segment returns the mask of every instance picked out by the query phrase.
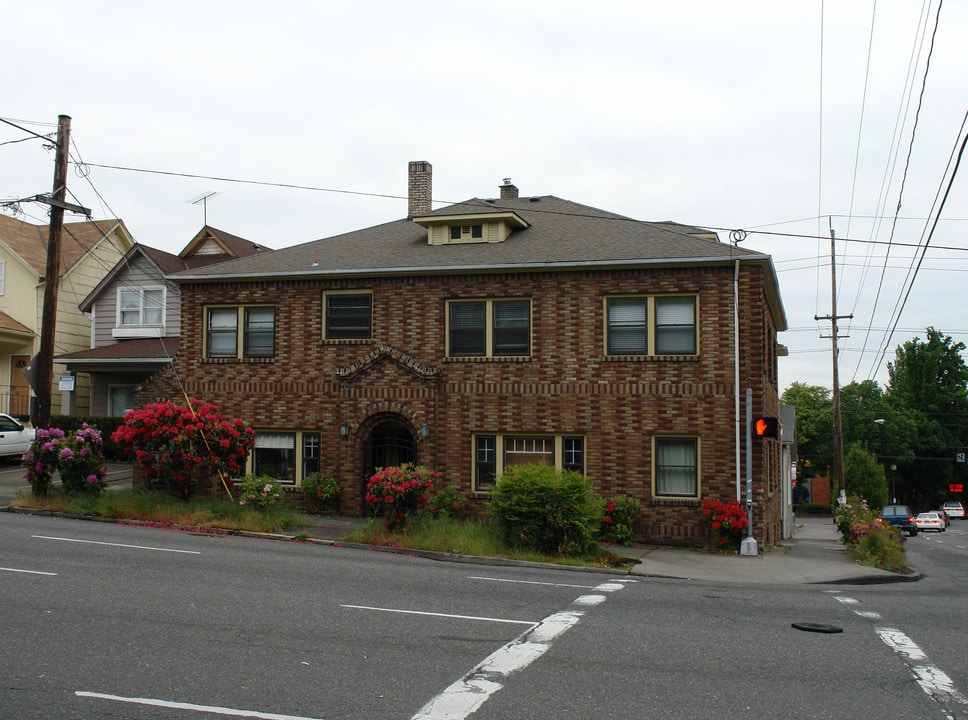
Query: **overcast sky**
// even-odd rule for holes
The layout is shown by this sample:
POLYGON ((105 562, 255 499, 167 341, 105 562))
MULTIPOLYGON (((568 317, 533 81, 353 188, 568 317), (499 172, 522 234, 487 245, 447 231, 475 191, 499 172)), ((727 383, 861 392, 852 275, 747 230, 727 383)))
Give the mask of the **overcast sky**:
MULTIPOLYGON (((52 0, 8 5, 0 35, 0 58, 5 69, 0 117, 40 134, 54 132, 59 114, 72 116, 72 157, 88 171, 69 175, 69 192, 98 218, 120 217, 139 242, 173 252, 180 251, 205 223, 276 249, 407 216, 407 161, 431 161, 435 202, 494 196, 508 176, 524 195, 554 195, 644 220, 669 220, 716 229, 725 243, 735 228, 748 231, 742 247, 773 255, 790 329, 779 337, 791 352, 780 365, 780 389, 795 381, 831 387, 830 323, 813 318, 831 315, 830 228, 837 237, 838 315, 854 315, 841 321, 841 384, 873 378, 884 386, 895 347, 932 327, 968 343, 964 283, 968 278, 968 169, 952 177, 953 160, 964 138, 968 99, 968 2, 908 0, 590 1, 241 1, 169 0, 163 3, 52 0), (205 204, 190 201, 213 192, 205 204)), ((0 121, 0 202, 50 191, 54 153, 17 128, 0 121)), ((47 223, 44 206, 22 203, 27 221, 47 223)))

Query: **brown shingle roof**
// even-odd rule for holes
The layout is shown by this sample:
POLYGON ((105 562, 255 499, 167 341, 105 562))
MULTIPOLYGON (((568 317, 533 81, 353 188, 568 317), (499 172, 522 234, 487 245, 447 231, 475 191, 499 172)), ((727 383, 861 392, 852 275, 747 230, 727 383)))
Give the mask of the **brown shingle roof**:
MULTIPOLYGON (((0 241, 4 242, 41 277, 46 273, 47 244, 49 237, 49 229, 47 225, 35 225, 0 214, 0 241)), ((119 225, 120 221, 116 219, 64 223, 60 246, 61 253, 60 270, 62 275, 101 239, 119 225)))
POLYGON ((473 199, 436 210, 422 218, 445 215, 476 215, 513 212, 529 226, 515 231, 504 242, 429 245, 427 229, 413 221, 404 219, 259 255, 183 272, 172 279, 218 279, 300 275, 305 277, 358 273, 450 271, 506 268, 513 270, 548 267, 568 267, 723 261, 739 258, 767 260, 768 256, 719 242, 709 230, 667 222, 644 222, 552 196, 491 200, 473 199))

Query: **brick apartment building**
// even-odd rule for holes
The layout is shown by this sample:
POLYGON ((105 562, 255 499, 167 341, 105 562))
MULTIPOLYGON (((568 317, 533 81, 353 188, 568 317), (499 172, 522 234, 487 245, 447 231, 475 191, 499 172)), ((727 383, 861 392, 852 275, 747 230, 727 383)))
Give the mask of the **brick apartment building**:
MULTIPOLYGON (((752 389, 754 412, 777 416, 777 332, 787 328, 771 257, 723 243, 710 231, 669 222, 643 222, 552 196, 523 197, 507 180, 496 197, 431 208, 431 164, 416 161, 409 166, 409 217, 262 255, 169 275, 181 289, 181 345, 173 364, 139 387, 138 401, 182 397, 181 389, 253 424, 259 434, 249 468, 295 485, 317 468, 333 474, 341 483, 341 513, 363 513, 363 487, 375 468, 413 461, 437 470, 467 498, 470 509, 482 514, 493 480, 509 465, 533 461, 582 471, 606 498, 625 493, 642 501, 635 531, 639 540, 691 545, 704 540, 700 500, 737 498, 739 462, 745 443, 738 418, 747 386, 752 389)), ((780 540, 779 441, 757 439, 754 449, 754 534, 761 543, 780 540)))

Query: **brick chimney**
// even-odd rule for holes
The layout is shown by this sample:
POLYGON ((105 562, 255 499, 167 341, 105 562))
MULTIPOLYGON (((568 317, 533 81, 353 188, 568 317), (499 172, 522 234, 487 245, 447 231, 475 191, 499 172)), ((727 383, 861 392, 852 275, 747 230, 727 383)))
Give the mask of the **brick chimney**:
POLYGON ((519 197, 519 189, 512 183, 510 178, 504 178, 503 183, 500 187, 500 199, 515 199, 519 197))
POLYGON ((431 212, 432 206, 432 165, 425 161, 410 161, 409 166, 408 195, 408 217, 411 218, 431 212))

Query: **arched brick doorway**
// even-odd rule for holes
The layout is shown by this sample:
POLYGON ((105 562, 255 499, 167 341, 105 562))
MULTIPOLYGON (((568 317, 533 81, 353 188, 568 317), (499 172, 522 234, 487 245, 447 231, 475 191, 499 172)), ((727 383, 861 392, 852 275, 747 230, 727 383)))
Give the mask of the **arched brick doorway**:
POLYGON ((362 449, 362 487, 361 492, 362 512, 365 516, 368 512, 365 500, 366 486, 371 476, 377 468, 398 466, 407 463, 417 463, 417 440, 412 425, 401 416, 387 413, 371 419, 368 431, 364 438, 362 449))

